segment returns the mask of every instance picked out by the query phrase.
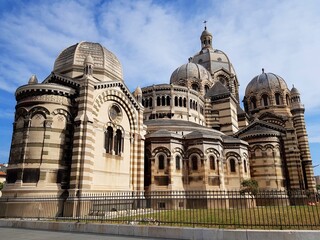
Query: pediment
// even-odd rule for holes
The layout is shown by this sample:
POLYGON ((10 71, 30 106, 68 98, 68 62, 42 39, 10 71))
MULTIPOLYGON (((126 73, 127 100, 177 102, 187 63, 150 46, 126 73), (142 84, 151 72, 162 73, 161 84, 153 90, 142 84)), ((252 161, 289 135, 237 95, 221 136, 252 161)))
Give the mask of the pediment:
POLYGON ((71 78, 63 76, 54 72, 50 72, 52 73, 42 82, 45 83, 53 83, 61 85, 70 87, 77 90, 79 88, 80 84, 80 83, 71 78))
POLYGON ((286 131, 284 127, 278 125, 272 124, 262 120, 256 119, 247 126, 236 133, 235 136, 244 139, 251 137, 258 136, 280 136, 280 135, 285 133, 286 131))
POLYGON ((271 124, 277 125, 280 126, 285 127, 286 118, 282 116, 280 116, 270 112, 266 112, 262 114, 259 117, 260 120, 267 122, 271 124))

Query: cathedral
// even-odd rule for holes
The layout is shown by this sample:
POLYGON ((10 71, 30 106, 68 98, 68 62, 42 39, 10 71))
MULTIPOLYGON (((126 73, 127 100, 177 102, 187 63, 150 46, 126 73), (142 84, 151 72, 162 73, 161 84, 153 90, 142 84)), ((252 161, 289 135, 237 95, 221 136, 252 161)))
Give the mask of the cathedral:
POLYGON ((56 59, 52 71, 46 79, 39 81, 35 75, 31 76, 27 84, 17 88, 15 95, 17 101, 6 184, 2 195, 7 197, 20 196, 60 195, 67 190, 69 194, 97 193, 129 191, 175 191, 240 190, 242 181, 248 179, 255 179, 263 190, 315 189, 314 177, 304 117, 304 108, 298 91, 294 86, 290 91, 283 77, 263 71, 252 79, 246 88, 243 100, 239 98, 239 81, 235 70, 228 56, 222 51, 214 48, 213 37, 206 27, 200 37, 201 49, 182 65, 176 68, 166 83, 138 88, 133 93, 128 89, 123 78, 121 64, 113 53, 98 43, 80 42, 63 50, 56 59))

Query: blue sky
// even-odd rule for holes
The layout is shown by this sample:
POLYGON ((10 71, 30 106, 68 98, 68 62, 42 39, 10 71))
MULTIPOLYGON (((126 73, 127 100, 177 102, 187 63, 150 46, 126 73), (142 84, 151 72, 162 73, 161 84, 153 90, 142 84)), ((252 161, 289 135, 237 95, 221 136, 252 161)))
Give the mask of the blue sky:
MULTIPOLYGON (((65 48, 83 40, 100 43, 117 55, 123 65, 124 79, 129 88, 133 91, 138 85, 142 87, 159 83, 168 83, 172 72, 200 49, 200 35, 203 29, 203 21, 208 20, 207 28, 213 35, 213 46, 227 53, 236 70, 240 85, 241 99, 249 81, 255 76, 261 73, 261 68, 279 75, 285 79, 289 88, 293 85, 300 91, 306 110, 305 116, 314 166, 320 163, 320 100, 319 93, 320 85, 318 76, 320 49, 320 24, 319 1, 315 0, 270 0, 266 1, 246 0, 204 1, 197 0, 163 1, 143 1, 117 0, 111 1, 87 0, 43 0, 39 1, 15 0, 0 0, 0 130, 0 162, 7 163, 9 154, 15 103, 14 92, 17 87, 26 83, 32 74, 36 74, 40 82, 51 73, 56 56, 65 48)), ((320 166, 315 168, 316 175, 320 175, 320 166)))

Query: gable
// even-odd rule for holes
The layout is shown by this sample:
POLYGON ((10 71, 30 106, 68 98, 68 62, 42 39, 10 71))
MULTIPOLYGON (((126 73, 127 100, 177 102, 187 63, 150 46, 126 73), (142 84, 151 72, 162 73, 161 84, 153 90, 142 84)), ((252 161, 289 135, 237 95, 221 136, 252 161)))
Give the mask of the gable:
POLYGON ((280 135, 285 133, 286 131, 284 127, 273 124, 270 123, 262 120, 256 119, 247 126, 236 133, 235 136, 240 138, 243 139, 249 138, 257 136, 280 136, 280 135))

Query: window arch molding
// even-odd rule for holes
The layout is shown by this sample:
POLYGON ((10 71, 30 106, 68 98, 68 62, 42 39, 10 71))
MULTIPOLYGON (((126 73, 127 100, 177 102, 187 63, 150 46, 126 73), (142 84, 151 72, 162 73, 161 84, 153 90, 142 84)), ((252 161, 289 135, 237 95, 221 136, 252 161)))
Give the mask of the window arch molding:
POLYGON ((237 164, 238 166, 241 162, 241 158, 239 154, 235 152, 228 152, 226 155, 227 162, 229 166, 228 169, 230 173, 234 173, 237 172, 237 167, 238 169, 237 164))

